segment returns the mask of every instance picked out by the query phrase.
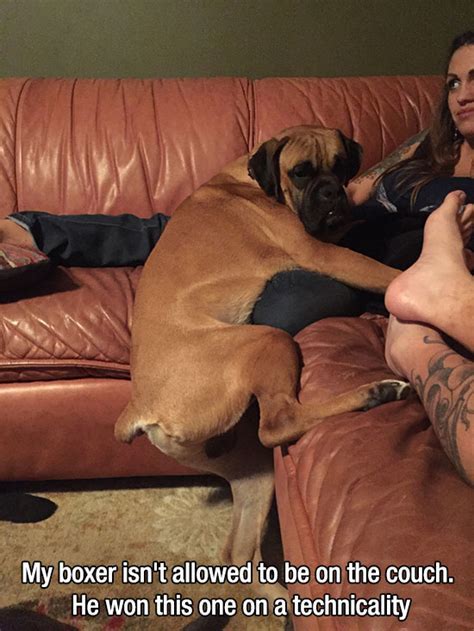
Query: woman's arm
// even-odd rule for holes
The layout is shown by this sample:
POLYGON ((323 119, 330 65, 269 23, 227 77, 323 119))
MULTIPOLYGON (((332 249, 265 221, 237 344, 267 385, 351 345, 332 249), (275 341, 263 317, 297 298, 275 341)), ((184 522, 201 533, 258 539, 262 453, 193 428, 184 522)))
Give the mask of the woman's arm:
POLYGON ((352 180, 348 185, 346 190, 349 200, 352 205, 360 205, 366 202, 371 196, 374 190, 374 185, 378 177, 388 169, 403 160, 412 156, 421 142, 427 134, 427 130, 424 130, 411 137, 398 147, 384 159, 372 167, 366 172, 352 180))

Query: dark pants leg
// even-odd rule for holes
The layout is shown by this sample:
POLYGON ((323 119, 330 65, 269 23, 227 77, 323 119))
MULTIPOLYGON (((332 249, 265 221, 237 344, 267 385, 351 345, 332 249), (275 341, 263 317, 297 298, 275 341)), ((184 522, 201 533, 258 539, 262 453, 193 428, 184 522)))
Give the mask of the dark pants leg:
MULTIPOLYGON (((383 296, 351 288, 333 279, 303 270, 279 273, 268 282, 260 299, 255 306, 253 313, 253 324, 267 324, 284 330, 293 335, 310 324, 326 317, 339 316, 359 316, 365 311, 387 315, 384 305, 383 296)), ((350 233, 344 241, 343 245, 395 268, 404 270, 415 262, 420 255, 423 238, 423 228, 418 225, 405 224, 406 232, 397 233, 397 224, 391 226, 376 222, 370 227, 364 226, 358 227, 350 233), (396 233, 393 237, 390 228, 396 233)))
POLYGON ((293 335, 310 324, 326 317, 339 316, 358 316, 364 311, 365 301, 364 293, 337 281, 305 270, 295 270, 288 272, 284 272, 276 275, 267 283, 263 292, 253 311, 252 320, 253 324, 265 324, 282 329, 293 335))
POLYGON ((54 264, 63 266, 100 267, 138 266, 145 262, 159 238, 169 218, 161 213, 145 219, 131 214, 123 214, 118 216, 102 215, 57 215, 33 211, 24 211, 10 215, 10 219, 29 229, 38 248, 51 259, 54 264))

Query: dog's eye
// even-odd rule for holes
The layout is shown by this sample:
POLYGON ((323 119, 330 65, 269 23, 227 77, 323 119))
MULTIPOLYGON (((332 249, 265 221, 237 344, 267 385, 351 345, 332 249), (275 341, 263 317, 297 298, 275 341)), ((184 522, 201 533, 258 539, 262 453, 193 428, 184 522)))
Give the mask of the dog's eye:
POLYGON ((293 178, 309 178, 315 176, 315 169, 310 161, 304 161, 294 166, 289 175, 293 178))

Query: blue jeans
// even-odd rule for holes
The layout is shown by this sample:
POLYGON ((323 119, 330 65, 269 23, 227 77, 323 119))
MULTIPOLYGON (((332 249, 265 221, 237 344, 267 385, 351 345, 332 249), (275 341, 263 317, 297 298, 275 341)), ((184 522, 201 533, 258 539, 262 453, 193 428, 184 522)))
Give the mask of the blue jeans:
POLYGON ((57 215, 35 211, 24 211, 12 214, 9 218, 29 230, 38 249, 48 256, 54 264, 69 267, 109 267, 138 266, 144 263, 160 236, 169 219, 165 214, 158 214, 146 219, 130 214, 114 216, 101 214, 65 215, 57 215))

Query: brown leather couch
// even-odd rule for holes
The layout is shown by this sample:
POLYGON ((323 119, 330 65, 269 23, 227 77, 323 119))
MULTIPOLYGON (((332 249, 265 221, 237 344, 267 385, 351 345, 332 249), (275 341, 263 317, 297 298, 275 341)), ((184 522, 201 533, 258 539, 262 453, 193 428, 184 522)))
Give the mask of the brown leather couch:
MULTIPOLYGON (((406 138, 428 125, 441 84, 438 77, 372 77, 331 79, 305 78, 249 80, 230 78, 166 80, 83 80, 13 79, 0 81, 0 216, 19 210, 42 210, 57 213, 171 213, 184 198, 227 163, 286 126, 308 122, 338 128, 365 146, 363 169, 375 163, 406 138)), ((277 496, 286 558, 294 565, 340 565, 356 559, 365 565, 431 565, 438 560, 449 568, 454 584, 350 584, 343 573, 342 583, 297 585, 289 590, 314 599, 323 595, 367 597, 387 593, 413 598, 408 620, 400 624, 394 617, 324 618, 296 618, 296 629, 474 629, 473 576, 474 495, 447 460, 418 401, 395 402, 363 414, 346 414, 308 433, 295 445, 275 451, 277 496)), ((57 269, 44 283, 20 295, 0 298, 0 480, 31 480, 179 474, 188 472, 140 439, 129 448, 113 441, 113 423, 129 397, 129 355, 131 312, 140 269, 57 269)), ((385 319, 378 317, 328 319, 309 327, 296 336, 303 352, 302 397, 308 400, 315 391, 332 394, 390 373, 383 358, 385 319)))

